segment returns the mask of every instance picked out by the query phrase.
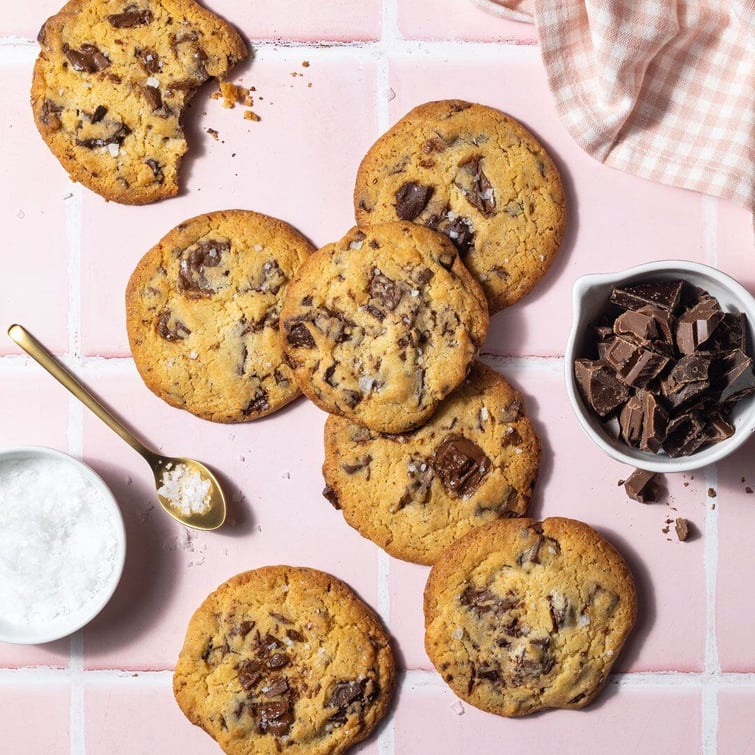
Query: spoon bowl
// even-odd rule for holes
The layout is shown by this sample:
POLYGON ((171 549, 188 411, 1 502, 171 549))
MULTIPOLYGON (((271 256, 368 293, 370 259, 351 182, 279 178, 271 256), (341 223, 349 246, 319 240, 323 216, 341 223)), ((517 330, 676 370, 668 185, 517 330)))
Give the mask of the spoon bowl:
POLYGON ((203 530, 215 530, 224 523, 226 516, 226 502, 222 487, 216 477, 205 465, 194 459, 162 456, 143 445, 86 387, 33 336, 21 325, 13 323, 8 330, 8 336, 145 459, 153 471, 158 499, 165 511, 177 521, 188 527, 203 530), (174 482, 176 469, 181 473, 181 479, 174 482), (199 485, 204 492, 199 498, 199 485))

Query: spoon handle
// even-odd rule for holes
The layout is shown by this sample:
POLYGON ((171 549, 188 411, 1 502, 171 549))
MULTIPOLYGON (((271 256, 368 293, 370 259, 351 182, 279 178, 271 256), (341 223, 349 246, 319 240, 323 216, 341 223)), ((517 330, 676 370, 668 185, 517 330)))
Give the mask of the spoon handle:
POLYGON ((148 449, 108 411, 70 371, 60 362, 33 336, 22 326, 18 324, 12 324, 8 330, 8 336, 25 351, 89 409, 134 449, 149 461, 155 457, 154 453, 148 449))

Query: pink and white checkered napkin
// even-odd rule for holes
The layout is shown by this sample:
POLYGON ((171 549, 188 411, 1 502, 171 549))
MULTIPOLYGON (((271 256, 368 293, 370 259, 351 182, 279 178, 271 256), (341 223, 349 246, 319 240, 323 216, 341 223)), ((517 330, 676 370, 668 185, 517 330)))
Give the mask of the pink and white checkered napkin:
POLYGON ((648 179, 736 201, 753 211, 755 204, 755 0, 513 0, 479 0, 489 8, 514 20, 534 19, 549 82, 562 121, 576 142, 592 156, 608 165, 648 179))

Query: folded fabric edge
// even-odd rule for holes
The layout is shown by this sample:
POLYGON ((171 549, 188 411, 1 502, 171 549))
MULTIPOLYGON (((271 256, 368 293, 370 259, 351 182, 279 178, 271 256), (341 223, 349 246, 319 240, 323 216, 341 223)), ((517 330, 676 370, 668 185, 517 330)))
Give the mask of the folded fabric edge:
POLYGON ((534 20, 532 14, 512 9, 507 7, 496 0, 473 0, 474 4, 487 12, 509 20, 525 23, 533 24, 534 20))

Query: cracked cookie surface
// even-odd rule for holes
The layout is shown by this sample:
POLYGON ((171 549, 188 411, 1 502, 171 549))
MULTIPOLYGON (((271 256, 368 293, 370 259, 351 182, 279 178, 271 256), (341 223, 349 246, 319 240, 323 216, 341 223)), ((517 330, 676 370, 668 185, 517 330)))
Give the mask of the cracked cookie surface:
POLYGON ((635 621, 637 608, 635 584, 626 563, 616 549, 585 523, 563 518, 549 518, 540 523, 530 519, 497 520, 470 533, 448 549, 432 568, 424 594, 425 648, 436 669, 458 696, 480 709, 505 716, 520 716, 550 708, 583 708, 597 696, 635 621))
POLYGON ((351 229, 341 241, 323 247, 308 258, 287 291, 280 320, 287 353, 302 391, 323 410, 346 417, 379 432, 401 432, 418 426, 429 418, 440 401, 460 384, 485 337, 489 320, 483 291, 461 262, 453 244, 442 234, 411 223, 398 222, 351 229))
POLYGON ((73 179, 110 200, 128 204, 144 204, 175 195, 178 191, 178 170, 187 145, 180 121, 182 112, 198 87, 211 77, 223 77, 231 67, 248 56, 247 46, 232 26, 192 0, 72 0, 42 26, 38 38, 41 50, 34 68, 31 99, 35 122, 45 142, 73 179))
POLYGON ((463 260, 484 288, 491 314, 513 304, 529 292, 551 267, 561 243, 566 220, 565 201, 560 175, 551 157, 526 128, 509 116, 492 108, 459 100, 446 100, 421 104, 401 119, 372 146, 359 167, 354 194, 356 219, 359 225, 405 219, 441 231, 454 241, 463 260))
POLYGON ((446 548, 472 529, 496 518, 522 516, 528 507, 541 456, 540 443, 529 419, 524 415, 522 398, 497 371, 477 362, 464 382, 442 402, 428 422, 416 430, 405 434, 379 434, 341 417, 330 415, 325 426, 324 493, 352 527, 397 558, 432 565, 446 548))
POLYGON ((388 712, 394 688, 395 666, 388 635, 374 612, 347 585, 329 574, 305 567, 271 566, 238 574, 213 591, 192 616, 175 670, 172 689, 183 714, 213 737, 229 755, 264 755, 288 751, 295 755, 336 755, 365 738, 388 712))
POLYGON ((283 295, 294 273, 314 247, 292 227, 282 221, 250 211, 228 210, 197 216, 177 226, 143 257, 131 275, 126 292, 127 332, 136 366, 147 387, 170 404, 207 419, 220 422, 244 422, 267 415, 291 401, 299 392, 291 369, 285 359, 278 323, 283 295))

